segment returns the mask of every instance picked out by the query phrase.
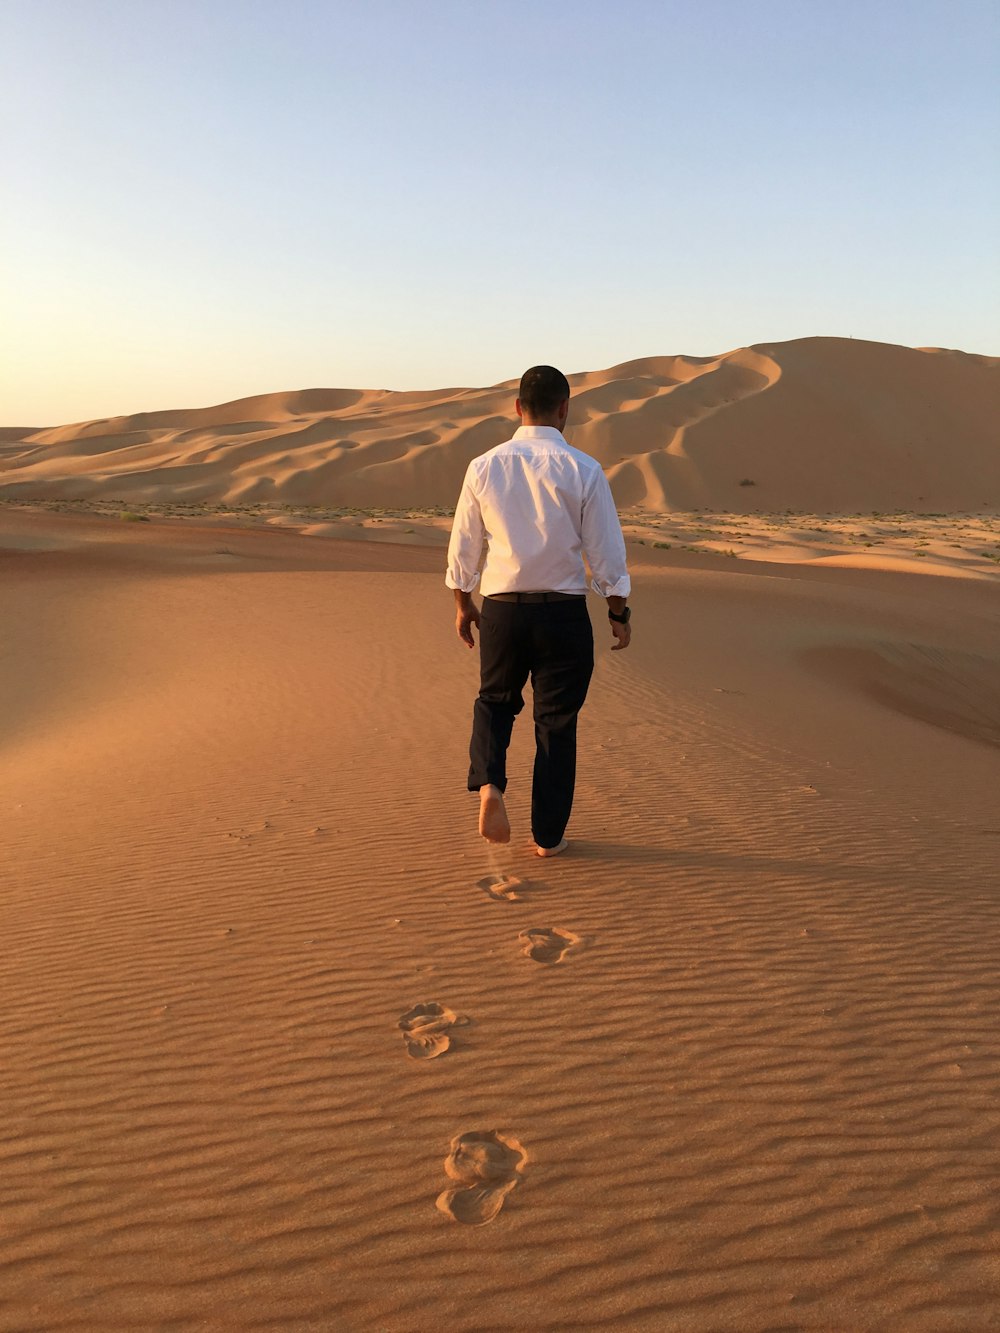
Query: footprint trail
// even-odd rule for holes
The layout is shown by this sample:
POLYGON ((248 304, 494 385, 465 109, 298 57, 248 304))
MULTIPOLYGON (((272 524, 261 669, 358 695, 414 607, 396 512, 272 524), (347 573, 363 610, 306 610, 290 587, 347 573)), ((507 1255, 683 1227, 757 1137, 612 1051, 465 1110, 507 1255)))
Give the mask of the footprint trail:
POLYGON ((490 897, 495 900, 512 902, 521 900, 522 896, 518 889, 523 887, 523 881, 516 876, 508 875, 495 876, 490 874, 477 881, 477 886, 490 897))
POLYGON ((447 1052, 451 1045, 450 1028, 466 1025, 470 1020, 459 1016, 442 1004, 435 1002, 428 1002, 415 1006, 399 1018, 398 1026, 402 1033, 407 1053, 412 1059, 433 1059, 447 1052))
POLYGON ((519 1183, 527 1158, 525 1150, 517 1140, 503 1135, 497 1130, 484 1130, 460 1134, 453 1139, 444 1165, 446 1174, 458 1184, 440 1194, 437 1200, 437 1208, 457 1222, 473 1226, 485 1225, 495 1219, 509 1194, 519 1183))
POLYGON ((523 954, 539 963, 550 965, 562 961, 568 952, 581 943, 581 937, 567 930, 556 928, 534 927, 520 932, 519 939, 523 945, 523 954))

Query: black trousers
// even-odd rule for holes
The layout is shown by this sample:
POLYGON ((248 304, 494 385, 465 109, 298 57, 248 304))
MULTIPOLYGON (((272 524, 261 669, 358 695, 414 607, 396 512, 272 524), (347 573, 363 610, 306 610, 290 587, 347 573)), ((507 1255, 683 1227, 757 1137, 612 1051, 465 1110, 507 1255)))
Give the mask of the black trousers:
POLYGON ((533 689, 536 750, 532 787, 531 820, 533 837, 540 847, 554 847, 561 841, 570 815, 575 787, 577 716, 584 702, 593 670, 593 634, 585 598, 539 603, 502 602, 484 598, 480 628, 481 689, 475 704, 470 755, 469 791, 488 784, 507 790, 506 757, 515 717, 524 708, 523 689, 530 674, 533 689))

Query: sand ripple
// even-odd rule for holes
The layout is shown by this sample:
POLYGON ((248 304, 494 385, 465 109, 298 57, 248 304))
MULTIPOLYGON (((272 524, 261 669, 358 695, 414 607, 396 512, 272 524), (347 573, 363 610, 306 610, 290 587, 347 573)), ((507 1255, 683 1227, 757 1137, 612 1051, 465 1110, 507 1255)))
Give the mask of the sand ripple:
MULTIPOLYGON (((986 599, 967 612, 933 591, 907 602, 881 584, 675 571, 643 575, 630 654, 602 654, 581 728, 580 785, 571 856, 529 861, 524 779, 509 792, 515 840, 502 854, 481 848, 462 781, 474 677, 455 645, 438 574, 410 573, 401 550, 396 568, 117 573, 103 566, 0 587, 0 612, 24 631, 9 638, 0 684, 19 684, 20 711, 3 732, 0 785, 5 831, 0 1327, 21 1330, 208 1328, 390 1329, 395 1333, 512 1328, 982 1330, 995 1326, 1000 1230, 1000 1043, 997 1038, 996 752, 801 666, 803 642, 939 642, 976 657, 993 631, 986 599), (431 1005, 476 1019, 444 1059, 408 1060, 400 1046, 400 1016, 431 1005), (448 1157, 472 1227, 437 1211, 448 1141, 472 1133, 488 1180, 448 1157), (518 935, 540 927, 586 941, 553 967, 522 958, 518 935), (355 633, 344 607, 385 608, 371 634, 355 633), (482 889, 528 870, 523 898, 482 889)), ((531 730, 520 724, 511 769, 524 772, 531 730)))

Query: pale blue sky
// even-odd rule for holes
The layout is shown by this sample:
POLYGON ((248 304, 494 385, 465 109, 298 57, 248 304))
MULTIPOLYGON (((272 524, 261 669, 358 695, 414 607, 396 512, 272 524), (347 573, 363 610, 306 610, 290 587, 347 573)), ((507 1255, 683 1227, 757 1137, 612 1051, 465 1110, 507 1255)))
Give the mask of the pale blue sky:
POLYGON ((3 305, 0 333, 0 424, 44 424, 310 386, 418 388, 497 383, 542 360, 574 372, 646 355, 719 353, 747 343, 825 334, 1000 354, 1000 4, 995 0, 606 0, 424 0, 2 0, 0 7, 3 305))

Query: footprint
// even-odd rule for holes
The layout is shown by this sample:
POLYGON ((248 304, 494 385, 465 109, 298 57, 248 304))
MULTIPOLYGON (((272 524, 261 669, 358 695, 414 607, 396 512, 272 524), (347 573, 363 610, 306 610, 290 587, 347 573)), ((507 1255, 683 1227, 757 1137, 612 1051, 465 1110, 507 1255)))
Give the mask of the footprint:
POLYGON ((445 1166, 446 1174, 459 1184, 441 1193, 436 1201, 438 1209, 454 1220, 467 1225, 481 1226, 493 1221, 500 1211, 507 1196, 519 1183, 527 1158, 526 1152, 516 1139, 502 1135, 497 1129, 460 1134, 452 1140, 445 1166))
POLYGON ((523 954, 535 961, 546 964, 552 964, 560 962, 569 950, 581 943, 581 938, 571 932, 555 928, 536 927, 520 932, 519 939, 524 945, 523 954))
POLYGON ((399 1018, 398 1025, 402 1033, 408 1055, 415 1059, 432 1059, 445 1053, 451 1046, 450 1028, 467 1024, 469 1020, 458 1016, 448 1008, 435 1001, 417 1005, 399 1018))
POLYGON ((477 886, 493 899, 503 901, 519 901, 522 895, 516 890, 523 886, 523 882, 515 876, 505 875, 498 879, 492 876, 487 876, 477 881, 477 886))

